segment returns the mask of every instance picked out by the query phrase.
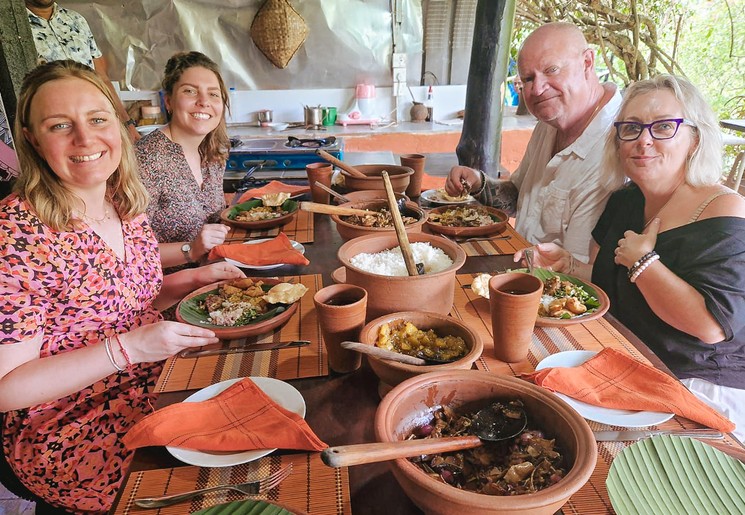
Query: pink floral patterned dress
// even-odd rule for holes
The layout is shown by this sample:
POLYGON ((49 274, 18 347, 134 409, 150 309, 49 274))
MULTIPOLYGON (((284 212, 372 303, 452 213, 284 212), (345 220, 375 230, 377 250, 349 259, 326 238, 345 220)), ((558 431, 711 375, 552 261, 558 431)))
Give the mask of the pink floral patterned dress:
MULTIPOLYGON (((144 214, 122 223, 126 256, 121 260, 94 231, 87 227, 70 232, 53 230, 42 223, 23 200, 12 195, 0 201, 0 345, 10 345, 42 335, 41 359, 100 342, 104 337, 157 321, 161 317, 152 304, 162 285, 162 274, 156 240, 144 214)), ((27 488, 51 504, 79 513, 103 513, 110 507, 132 456, 119 441, 134 423, 152 410, 153 395, 148 393, 162 368, 159 364, 137 365, 126 371, 112 374, 77 393, 39 405, 6 413, 2 433, 3 452, 15 473, 27 488)))

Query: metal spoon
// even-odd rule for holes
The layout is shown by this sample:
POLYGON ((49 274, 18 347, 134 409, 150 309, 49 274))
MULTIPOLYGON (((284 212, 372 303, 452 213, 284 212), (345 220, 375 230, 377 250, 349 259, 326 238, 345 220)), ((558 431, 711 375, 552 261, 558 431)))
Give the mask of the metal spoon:
POLYGON ((524 250, 524 255, 528 271, 528 273, 532 275, 534 270, 533 261, 534 256, 532 247, 524 250))
POLYGON ((485 441, 499 441, 513 438, 522 432, 527 424, 527 416, 524 409, 496 402, 476 413, 471 426, 473 435, 469 436, 416 439, 391 442, 347 445, 328 448, 321 453, 321 459, 328 466, 337 467, 371 463, 415 456, 448 452, 478 447, 485 441))

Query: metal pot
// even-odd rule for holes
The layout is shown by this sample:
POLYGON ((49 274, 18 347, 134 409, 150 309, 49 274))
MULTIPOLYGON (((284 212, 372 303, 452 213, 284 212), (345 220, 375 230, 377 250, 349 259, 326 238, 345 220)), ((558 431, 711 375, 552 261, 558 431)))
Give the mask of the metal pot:
POLYGON ((269 123, 273 121, 273 111, 271 110, 261 110, 257 112, 258 117, 258 121, 261 123, 269 123))
POLYGON ((316 107, 306 106, 304 110, 305 116, 305 126, 321 126, 323 121, 323 109, 320 105, 316 107))

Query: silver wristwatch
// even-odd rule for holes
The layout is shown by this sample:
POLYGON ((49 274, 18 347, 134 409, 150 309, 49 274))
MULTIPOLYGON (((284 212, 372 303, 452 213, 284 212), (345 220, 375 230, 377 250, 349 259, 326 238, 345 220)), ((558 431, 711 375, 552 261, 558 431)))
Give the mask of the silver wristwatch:
POLYGON ((185 243, 181 246, 181 250, 185 258, 187 263, 192 263, 193 261, 190 254, 191 248, 191 246, 189 242, 185 243))

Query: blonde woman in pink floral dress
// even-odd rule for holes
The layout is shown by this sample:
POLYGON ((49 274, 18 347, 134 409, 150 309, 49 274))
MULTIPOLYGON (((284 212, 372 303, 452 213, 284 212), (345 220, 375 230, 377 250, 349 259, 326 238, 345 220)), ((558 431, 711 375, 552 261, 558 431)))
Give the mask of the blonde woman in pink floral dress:
POLYGON ((119 440, 135 422, 153 409, 151 389, 160 371, 159 362, 183 349, 218 341, 211 331, 175 322, 161 321, 159 311, 197 288, 216 281, 243 276, 239 269, 222 263, 181 271, 163 278, 157 244, 146 217, 147 195, 138 177, 133 150, 108 90, 92 69, 71 61, 57 61, 40 66, 25 78, 19 99, 15 133, 22 171, 13 194, 0 201, 0 409, 4 414, 2 433, 3 458, 23 485, 47 504, 74 513, 104 513, 110 508, 131 458, 119 440))

